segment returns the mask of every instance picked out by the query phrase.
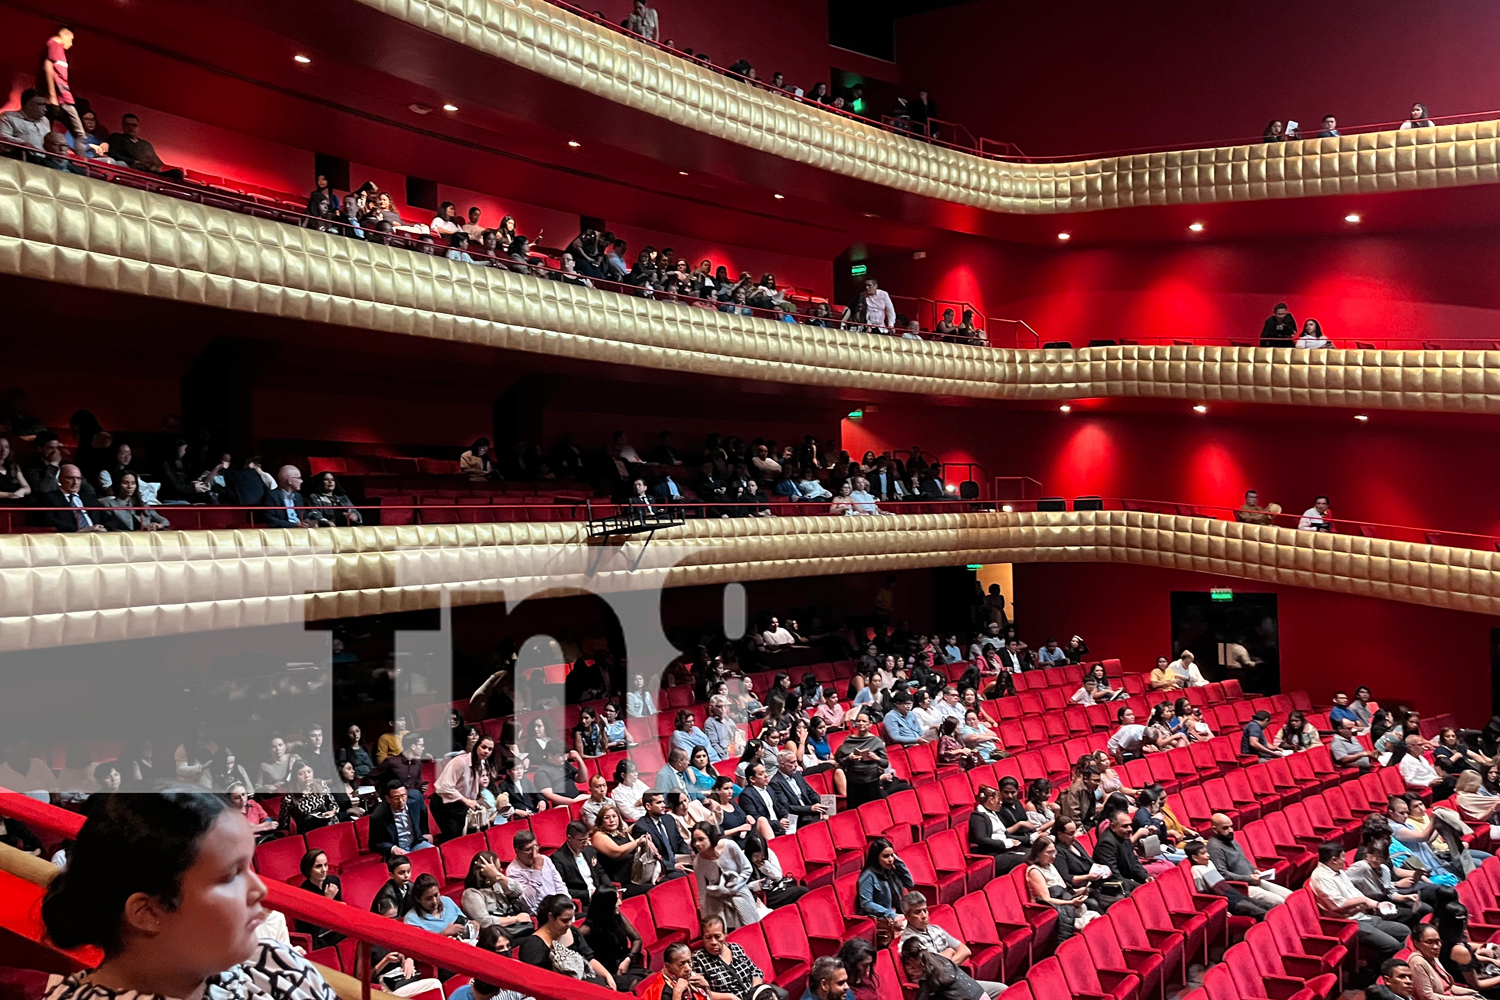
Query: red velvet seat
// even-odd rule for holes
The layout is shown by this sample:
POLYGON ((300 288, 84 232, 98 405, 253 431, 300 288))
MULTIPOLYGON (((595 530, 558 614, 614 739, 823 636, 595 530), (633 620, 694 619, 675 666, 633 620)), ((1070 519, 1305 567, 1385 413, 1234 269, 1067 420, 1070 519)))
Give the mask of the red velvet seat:
POLYGON ((834 887, 830 885, 813 889, 797 902, 814 957, 835 954, 843 943, 857 937, 873 940, 875 932, 875 923, 868 917, 846 917, 839 905, 834 887))
POLYGON ((1019 970, 1030 962, 1030 926, 1002 925, 996 922, 983 892, 972 892, 960 898, 953 906, 957 927, 947 928, 967 944, 971 950, 975 979, 1010 982, 1019 970))
POLYGON ((814 957, 810 947, 810 939, 798 908, 793 906, 783 906, 766 915, 759 923, 773 962, 773 968, 764 970, 771 975, 775 984, 800 997, 814 957))
POLYGON ((1086 943, 1098 968, 1117 971, 1130 970, 1141 978, 1140 994, 1143 1000, 1165 1000, 1164 956, 1158 952, 1127 949, 1122 946, 1116 935, 1113 923, 1108 917, 1091 921, 1081 932, 1081 937, 1086 943))
POLYGON ((254 860, 256 870, 263 879, 285 882, 293 878, 301 878, 300 862, 308 849, 303 836, 294 834, 265 842, 255 847, 254 860))
POLYGON ((1339 990, 1339 976, 1323 972, 1320 962, 1307 956, 1284 953, 1276 943, 1273 931, 1264 924, 1258 924, 1248 929, 1242 945, 1250 951, 1257 969, 1262 975, 1297 980, 1323 1000, 1330 1000, 1339 990))
POLYGON ((965 893, 980 890, 994 875, 995 867, 994 858, 987 856, 968 856, 966 839, 961 838, 958 831, 950 829, 929 839, 926 843, 935 866, 940 875, 960 874, 965 877, 965 893))
POLYGON ((930 903, 950 904, 965 894, 967 882, 966 871, 940 873, 933 861, 926 842, 919 842, 906 849, 901 856, 913 878, 915 890, 922 893, 930 903))
POLYGON ((1092 996, 1105 997, 1111 1000, 1140 1000, 1141 977, 1126 969, 1100 968, 1085 939, 1075 934, 1057 948, 1056 955, 1069 989, 1074 996, 1092 996))
POLYGON ((1183 932, 1175 929, 1165 930, 1151 927, 1141 918, 1139 907, 1128 897, 1111 905, 1107 916, 1122 948, 1161 954, 1164 960, 1164 982, 1170 985, 1185 982, 1188 961, 1187 938, 1183 932))
POLYGON ((1131 893, 1130 898, 1136 905, 1137 912, 1147 927, 1158 931, 1177 930, 1186 935, 1188 952, 1195 960, 1207 963, 1210 938, 1208 931, 1209 921, 1205 915, 1197 913, 1179 913, 1171 910, 1161 893, 1160 887, 1154 882, 1148 882, 1131 893))

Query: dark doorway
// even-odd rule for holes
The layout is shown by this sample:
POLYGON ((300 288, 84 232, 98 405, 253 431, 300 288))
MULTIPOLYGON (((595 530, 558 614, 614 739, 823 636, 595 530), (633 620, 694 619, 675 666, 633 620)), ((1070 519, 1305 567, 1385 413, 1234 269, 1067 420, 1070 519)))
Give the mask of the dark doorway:
POLYGON ((1277 601, 1276 594, 1246 593, 1223 589, 1210 592, 1171 592, 1173 654, 1180 654, 1183 649, 1192 650, 1205 677, 1212 682, 1236 677, 1245 691, 1268 695, 1281 693, 1277 601), (1237 647, 1242 647, 1254 663, 1247 667, 1226 666, 1230 661, 1244 659, 1237 647))
POLYGON ((1500 628, 1491 628, 1492 715, 1500 715, 1500 628))

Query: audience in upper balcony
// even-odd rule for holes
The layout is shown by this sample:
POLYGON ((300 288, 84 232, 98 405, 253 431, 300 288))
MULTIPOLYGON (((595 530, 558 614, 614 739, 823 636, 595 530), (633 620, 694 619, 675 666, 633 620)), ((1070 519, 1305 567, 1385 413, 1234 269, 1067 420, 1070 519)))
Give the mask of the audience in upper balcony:
POLYGON ((270 491, 267 497, 266 522, 275 527, 301 527, 310 528, 331 526, 332 522, 319 509, 309 509, 300 491, 302 480, 301 472, 296 466, 286 465, 279 470, 277 476, 277 488, 270 491))
POLYGON ((1327 532, 1332 532, 1332 525, 1329 519, 1330 505, 1327 496, 1317 496, 1313 506, 1304 512, 1297 526, 1298 530, 1306 531, 1327 532))
POLYGON ((1324 116, 1321 121, 1321 129, 1315 134, 1314 138, 1322 138, 1339 137, 1340 133, 1337 129, 1337 121, 1336 116, 1329 114, 1324 116))
POLYGON ((184 181, 184 172, 180 169, 166 167, 150 142, 139 136, 139 119, 134 113, 127 113, 121 119, 121 132, 112 134, 108 139, 111 157, 134 169, 168 177, 179 182, 184 181))
POLYGON ((879 287, 877 278, 867 276, 864 282, 862 295, 860 300, 864 306, 865 317, 863 321, 882 332, 888 332, 896 326, 896 311, 889 294, 879 287))
POLYGON ((157 531, 171 526, 169 521, 145 503, 138 493, 138 479, 133 471, 124 471, 116 478, 110 495, 103 497, 100 502, 107 507, 115 508, 106 515, 100 514, 100 520, 109 530, 124 531, 157 531))
POLYGON ((313 478, 313 489, 307 494, 307 501, 335 526, 355 526, 363 523, 363 519, 347 495, 340 490, 335 475, 331 472, 323 472, 313 478))
POLYGON ((108 528, 97 520, 99 512, 83 509, 101 507, 99 500, 92 487, 86 483, 78 466, 65 463, 58 469, 58 489, 42 493, 42 501, 46 506, 59 509, 47 511, 47 520, 59 533, 105 532, 108 528))
POLYGON ((1320 323, 1315 318, 1309 318, 1304 323, 1301 332, 1296 341, 1295 346, 1301 348, 1328 348, 1333 345, 1323 332, 1320 323))
POLYGON ((0 140, 32 148, 40 152, 45 148, 44 141, 51 128, 51 124, 47 117, 47 101, 45 95, 35 90, 29 89, 23 92, 20 109, 0 114, 0 140))
POLYGON ((1288 141, 1293 137, 1286 134, 1284 121, 1280 120, 1271 120, 1264 130, 1262 140, 1267 143, 1288 141))
POLYGON ((32 490, 25 475, 15 457, 8 438, 0 435, 0 501, 13 503, 22 500, 31 494, 32 490))
POLYGON ((1236 520, 1245 523, 1265 525, 1274 524, 1274 515, 1280 511, 1278 506, 1264 507, 1260 505, 1258 492, 1252 489, 1246 491, 1243 506, 1236 511, 1236 520))
POLYGON ((1260 339, 1260 347, 1287 347, 1293 344, 1297 336, 1297 325, 1285 302, 1278 302, 1273 309, 1273 314, 1264 321, 1260 339))
POLYGON ((660 41, 660 28, 658 12, 647 4, 646 0, 635 0, 631 13, 621 24, 629 31, 652 41, 660 41))
POLYGON ((1421 102, 1415 102, 1409 113, 1409 118, 1400 124, 1400 130, 1407 130, 1416 128, 1433 127, 1434 123, 1429 117, 1427 106, 1421 102))

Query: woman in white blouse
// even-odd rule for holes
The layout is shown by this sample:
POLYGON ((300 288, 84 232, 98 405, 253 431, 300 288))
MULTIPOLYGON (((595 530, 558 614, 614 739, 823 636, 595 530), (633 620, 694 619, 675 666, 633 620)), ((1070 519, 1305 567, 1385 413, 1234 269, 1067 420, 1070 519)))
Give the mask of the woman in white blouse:
POLYGON ((930 738, 936 738, 944 716, 933 707, 930 694, 924 690, 918 690, 913 693, 913 714, 924 727, 924 735, 930 738))
POLYGON ((484 735, 469 753, 451 758, 437 776, 431 801, 432 813, 440 828, 442 839, 451 839, 463 835, 469 811, 478 807, 488 760, 494 749, 494 740, 484 735))

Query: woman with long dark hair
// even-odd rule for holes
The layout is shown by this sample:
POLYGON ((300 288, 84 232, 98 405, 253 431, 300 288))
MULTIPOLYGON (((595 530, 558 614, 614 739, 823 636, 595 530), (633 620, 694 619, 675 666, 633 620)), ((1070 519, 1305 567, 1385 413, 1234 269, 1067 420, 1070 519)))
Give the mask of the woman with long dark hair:
POLYGON ((866 939, 856 937, 845 943, 839 951, 837 956, 848 974, 848 990, 854 1000, 879 1000, 882 994, 880 978, 875 971, 877 951, 874 945, 866 939))
POLYGON ((52 945, 69 949, 93 946, 103 950, 103 960, 95 969, 50 979, 45 1000, 133 1000, 137 997, 226 997, 235 1000, 337 1000, 315 968, 289 945, 257 938, 256 929, 264 919, 265 885, 253 870, 254 838, 246 822, 222 797, 198 791, 106 796, 90 814, 76 838, 67 866, 49 884, 40 909, 52 945))
POLYGON ((1433 127, 1435 123, 1430 119, 1427 106, 1421 102, 1415 102, 1410 110, 1408 119, 1402 122, 1398 130, 1408 130, 1416 128, 1433 127))
POLYGON ((856 911, 861 915, 870 917, 877 922, 877 945, 883 938, 888 944, 894 935, 900 914, 898 909, 900 898, 914 887, 914 879, 888 839, 879 836, 870 842, 857 883, 856 911))
POLYGON ((1280 120, 1271 120, 1266 127, 1263 133, 1262 141, 1268 143, 1289 141, 1293 137, 1286 134, 1284 122, 1280 120))
POLYGON ((443 841, 465 834, 470 811, 479 809, 479 799, 483 782, 481 776, 494 749, 494 740, 484 735, 469 753, 453 757, 444 767, 434 784, 434 793, 430 800, 433 814, 439 825, 443 841))
POLYGON ((611 882, 596 888, 589 902, 583 929, 596 958, 614 977, 617 990, 629 993, 650 973, 643 955, 643 937, 619 908, 620 889, 611 882))

